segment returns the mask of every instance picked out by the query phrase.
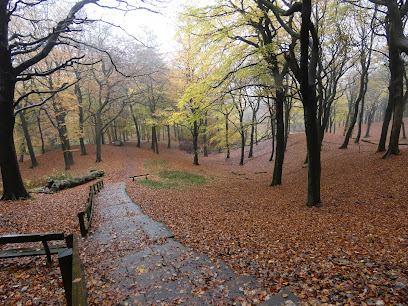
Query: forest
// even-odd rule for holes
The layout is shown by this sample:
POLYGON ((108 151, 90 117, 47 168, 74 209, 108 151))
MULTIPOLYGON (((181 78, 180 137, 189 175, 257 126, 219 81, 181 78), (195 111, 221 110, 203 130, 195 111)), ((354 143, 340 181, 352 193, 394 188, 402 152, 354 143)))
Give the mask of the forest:
MULTIPOLYGON (((408 302, 407 212, 406 135, 404 119, 407 115, 408 79, 405 68, 408 50, 408 0, 281 0, 219 0, 182 3, 169 0, 87 0, 73 1, 41 0, 0 0, 0 163, 1 171, 0 234, 63 230, 67 232, 78 231, 71 216, 59 225, 58 214, 74 215, 86 193, 84 185, 52 195, 36 194, 35 188, 44 186, 48 177, 65 178, 84 174, 95 168, 104 169, 108 184, 128 180, 127 191, 134 202, 141 205, 148 215, 159 218, 175 233, 176 239, 215 260, 225 261, 237 273, 254 276, 270 292, 275 293, 288 286, 304 303, 312 305, 327 304, 402 305, 408 302), (164 17, 167 11, 174 11, 174 48, 163 46, 153 28, 143 27, 134 32, 118 21, 133 13, 153 14, 164 17), (163 173, 174 171, 197 174, 180 183, 163 173), (149 180, 129 183, 129 176, 149 173, 149 180), (46 217, 48 209, 56 216, 46 217), (48 220, 38 225, 35 219, 48 220)), ((81 245, 86 270, 95 272, 87 280, 91 304, 100 305, 97 295, 105 290, 106 298, 119 302, 128 296, 99 278, 91 252, 81 245)), ((29 261, 24 269, 10 261, 2 273, 4 279, 15 280, 16 269, 23 269, 32 283, 29 291, 37 292, 40 281, 31 280, 41 264, 29 261)), ((51 294, 54 284, 49 284, 42 299, 57 302, 62 297, 51 294)), ((22 298, 10 295, 11 285, 0 284, 0 292, 14 302, 22 298)), ((50 276, 53 272, 46 270, 39 273, 41 279, 50 276)), ((257 297, 251 304, 264 301, 266 297, 257 297)))

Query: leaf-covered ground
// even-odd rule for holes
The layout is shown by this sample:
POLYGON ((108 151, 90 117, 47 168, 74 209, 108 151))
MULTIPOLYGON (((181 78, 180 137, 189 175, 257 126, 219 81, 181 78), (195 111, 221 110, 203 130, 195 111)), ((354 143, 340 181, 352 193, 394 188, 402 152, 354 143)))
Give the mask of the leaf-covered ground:
MULTIPOLYGON (((309 208, 305 206, 307 169, 303 164, 305 157, 305 140, 302 134, 290 135, 285 161, 282 186, 270 187, 274 162, 269 162, 270 142, 259 143, 255 148, 255 157, 245 161, 245 166, 238 166, 240 152, 234 151, 228 161, 222 153, 205 158, 200 155, 200 166, 192 166, 192 156, 175 149, 161 148, 160 155, 152 154, 147 143, 139 150, 132 142, 122 147, 103 146, 103 162, 95 165, 95 147, 88 146, 89 156, 81 156, 76 152, 73 173, 83 173, 96 166, 106 171, 105 182, 127 181, 129 195, 153 218, 163 222, 176 234, 176 239, 185 245, 191 246, 215 260, 222 260, 239 273, 254 276, 273 293, 288 285, 305 303, 354 304, 376 304, 404 305, 408 303, 408 172, 408 153, 402 145, 402 155, 383 160, 380 154, 375 154, 376 146, 365 142, 358 144, 351 142, 348 150, 338 150, 343 139, 341 135, 326 135, 322 152, 322 208, 309 208), (198 173, 205 177, 206 183, 199 185, 178 184, 170 189, 152 188, 130 180, 129 175, 148 173, 151 180, 164 180, 157 174, 163 170, 188 171, 198 173)), ((0 234, 58 231, 79 233, 76 214, 85 204, 88 186, 81 186, 52 195, 34 195, 34 201, 6 202, 0 204, 0 234)), ((0 304, 25 304, 60 303, 64 300, 63 291, 56 258, 47 266, 45 258, 6 259, 0 262, 0 304)), ((84 240, 81 244, 87 275, 90 302, 95 304, 99 293, 106 295, 105 304, 113 304, 121 299, 121 294, 113 292, 100 277, 96 278, 98 256, 109 256, 109 249, 99 253, 84 240)), ((29 160, 21 165, 24 178, 34 181, 63 169, 62 152, 54 151, 38 157, 40 166, 29 170, 29 160)), ((373 126, 371 141, 375 142, 379 124, 373 126)), ((93 226, 97 227, 100 221, 97 214, 93 226)))

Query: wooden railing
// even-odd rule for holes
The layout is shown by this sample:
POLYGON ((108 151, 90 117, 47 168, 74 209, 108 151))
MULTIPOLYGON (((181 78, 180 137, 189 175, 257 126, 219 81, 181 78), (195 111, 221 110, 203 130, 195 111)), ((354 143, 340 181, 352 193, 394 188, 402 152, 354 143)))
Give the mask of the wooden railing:
POLYGON ((79 256, 79 249, 77 236, 75 234, 71 234, 66 237, 66 242, 68 249, 59 252, 58 255, 59 264, 61 271, 67 304, 69 306, 73 305, 76 306, 88 306, 87 298, 86 285, 84 274, 84 268, 79 256))
POLYGON ((101 180, 90 186, 90 189, 88 197, 86 206, 84 210, 78 213, 78 216, 81 234, 82 237, 86 237, 92 222, 92 220, 94 209, 93 210, 94 202, 94 195, 99 192, 104 186, 103 180, 101 180), (85 216, 86 214, 87 220, 86 225, 85 222, 85 216))

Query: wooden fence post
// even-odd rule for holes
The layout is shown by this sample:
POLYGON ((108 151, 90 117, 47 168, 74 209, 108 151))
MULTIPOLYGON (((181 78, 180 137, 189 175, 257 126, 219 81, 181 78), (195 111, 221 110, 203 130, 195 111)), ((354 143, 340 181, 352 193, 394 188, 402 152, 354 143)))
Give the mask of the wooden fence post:
POLYGON ((82 211, 78 213, 79 224, 80 226, 81 236, 84 237, 87 235, 87 231, 85 226, 84 219, 85 212, 82 211))
POLYGON ((67 303, 68 306, 88 306, 87 298, 86 285, 84 275, 84 268, 80 260, 79 253, 79 249, 77 236, 75 234, 71 234, 66 237, 66 242, 69 249, 59 252, 58 256, 65 292, 67 303))
POLYGON ((58 259, 61 272, 61 274, 65 291, 65 295, 67 303, 68 306, 72 306, 72 248, 71 248, 58 252, 58 259))
POLYGON ((73 244, 72 248, 73 252, 72 257, 72 301, 73 305, 78 306, 88 306, 87 298, 86 285, 84 274, 84 268, 79 256, 79 251, 78 240, 75 234, 72 234, 73 238, 73 244))

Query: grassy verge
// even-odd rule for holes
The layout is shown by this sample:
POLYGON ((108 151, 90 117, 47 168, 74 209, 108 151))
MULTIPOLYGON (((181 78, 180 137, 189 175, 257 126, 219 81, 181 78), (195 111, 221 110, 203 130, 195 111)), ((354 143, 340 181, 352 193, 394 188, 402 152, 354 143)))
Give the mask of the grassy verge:
POLYGON ((194 185, 195 186, 201 185, 207 182, 207 179, 203 175, 193 172, 172 170, 168 170, 171 164, 164 160, 152 160, 144 162, 144 169, 149 170, 149 174, 152 174, 158 177, 158 180, 139 180, 138 183, 151 188, 160 189, 179 189, 194 185))

